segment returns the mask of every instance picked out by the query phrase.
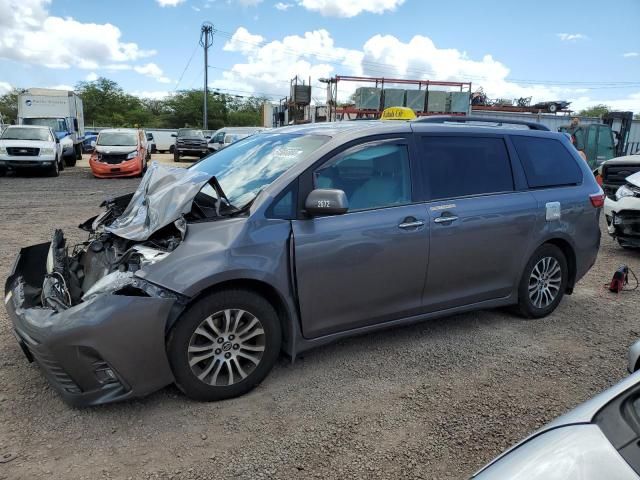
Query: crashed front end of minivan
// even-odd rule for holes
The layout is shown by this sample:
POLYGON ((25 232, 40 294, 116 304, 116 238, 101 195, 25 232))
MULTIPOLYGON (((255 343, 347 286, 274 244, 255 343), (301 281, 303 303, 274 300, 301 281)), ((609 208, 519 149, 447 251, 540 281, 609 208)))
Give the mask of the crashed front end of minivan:
POLYGON ((636 248, 640 248, 640 172, 631 175, 625 178, 625 183, 617 189, 612 198, 606 197, 604 208, 605 218, 607 222, 608 233, 624 247, 636 248))
POLYGON ((212 178, 207 172, 163 167, 153 164, 134 193, 103 202, 104 212, 79 226, 88 232, 87 241, 71 246, 61 230, 56 230, 51 241, 21 249, 6 283, 4 301, 20 346, 29 360, 37 362, 50 382, 69 403, 79 405, 99 404, 144 395, 171 383, 173 378, 165 350, 166 328, 170 319, 179 314, 185 302, 181 295, 147 281, 140 277, 145 268, 166 259, 185 238, 189 216, 194 198, 212 178))

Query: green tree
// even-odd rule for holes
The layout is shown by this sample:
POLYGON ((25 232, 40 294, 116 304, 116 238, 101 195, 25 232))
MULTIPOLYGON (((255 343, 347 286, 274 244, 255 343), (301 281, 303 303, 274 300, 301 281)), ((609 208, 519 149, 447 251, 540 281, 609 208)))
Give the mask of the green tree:
POLYGON ((8 124, 14 123, 17 121, 18 105, 18 96, 20 92, 20 89, 14 88, 13 89, 1 96, 0 97, 0 114, 4 122, 8 124))
POLYGON ((582 110, 578 113, 579 116, 594 117, 600 117, 605 114, 610 112, 612 110, 609 106, 602 104, 598 104, 586 109, 582 110))
POLYGON ((84 111, 85 125, 120 127, 132 127, 136 125, 145 126, 152 124, 153 116, 141 99, 132 95, 125 93, 118 83, 100 76, 96 81, 78 83, 75 87, 76 92, 82 98, 84 111))

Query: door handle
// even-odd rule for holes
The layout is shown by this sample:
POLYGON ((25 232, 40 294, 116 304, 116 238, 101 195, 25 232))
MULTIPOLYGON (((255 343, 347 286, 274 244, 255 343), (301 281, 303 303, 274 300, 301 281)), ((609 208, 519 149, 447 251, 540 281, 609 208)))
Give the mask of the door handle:
POLYGON ((418 220, 413 220, 415 221, 404 222, 398 225, 398 228, 405 229, 415 228, 419 227, 424 226, 424 221, 418 220))
POLYGON ((454 221, 458 219, 458 217, 456 216, 442 216, 435 218, 434 222, 439 224, 442 223, 449 223, 454 221))

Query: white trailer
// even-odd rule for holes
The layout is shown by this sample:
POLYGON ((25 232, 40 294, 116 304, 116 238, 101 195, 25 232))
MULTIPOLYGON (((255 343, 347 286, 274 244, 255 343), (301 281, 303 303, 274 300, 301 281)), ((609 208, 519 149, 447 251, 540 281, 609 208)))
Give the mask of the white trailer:
POLYGON ((146 132, 153 134, 154 141, 156 146, 156 150, 160 152, 167 153, 165 152, 173 153, 175 138, 171 135, 177 133, 177 130, 173 129, 146 129, 146 132))
POLYGON ((82 151, 82 142, 84 135, 84 125, 83 106, 81 98, 72 91, 37 88, 31 88, 20 93, 18 97, 18 124, 25 125, 38 125, 51 127, 62 145, 65 164, 69 166, 75 165, 76 159, 81 159, 82 151))

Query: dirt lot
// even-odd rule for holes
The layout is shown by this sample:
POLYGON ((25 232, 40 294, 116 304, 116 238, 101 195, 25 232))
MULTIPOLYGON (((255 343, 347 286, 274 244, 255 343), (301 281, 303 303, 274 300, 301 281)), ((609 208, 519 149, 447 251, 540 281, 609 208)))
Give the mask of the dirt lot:
MULTIPOLYGON (((501 311, 481 311, 348 340, 310 352, 293 364, 283 357, 267 380, 251 394, 229 401, 204 405, 187 400, 173 386, 139 401, 88 409, 73 409, 64 404, 33 365, 28 364, 14 340, 4 308, 0 312, 0 454, 16 453, 16 459, 0 465, 0 479, 37 478, 181 478, 465 478, 501 451, 541 425, 624 377, 626 348, 640 335, 638 291, 615 296, 602 288, 618 265, 625 262, 640 272, 640 254, 621 250, 605 233, 597 265, 550 318, 528 322, 501 311)), ((133 190, 139 180, 96 180, 85 167, 64 170, 59 178, 0 177, 0 279, 3 283, 20 246, 48 240, 54 227, 61 227, 77 241, 82 238, 76 224, 96 213, 103 197, 133 190)))

